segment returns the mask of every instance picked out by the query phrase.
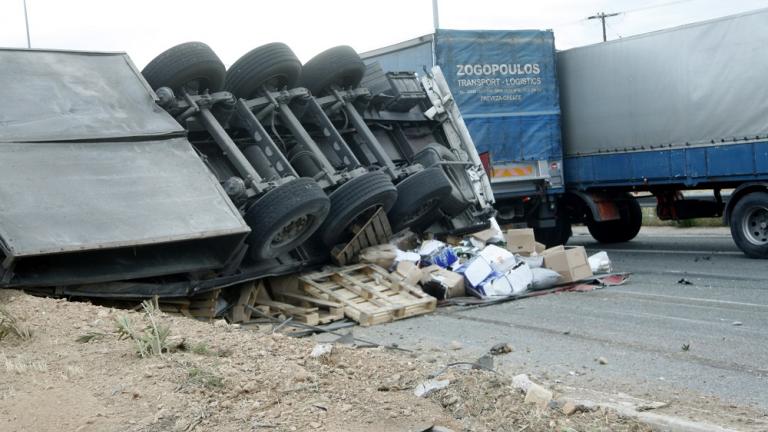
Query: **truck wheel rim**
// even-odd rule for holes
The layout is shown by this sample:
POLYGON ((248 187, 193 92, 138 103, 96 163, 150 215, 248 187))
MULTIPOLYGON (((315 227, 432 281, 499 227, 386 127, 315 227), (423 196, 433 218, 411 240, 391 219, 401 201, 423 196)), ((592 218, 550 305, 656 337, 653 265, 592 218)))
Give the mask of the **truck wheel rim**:
POLYGON ((744 235, 750 243, 761 246, 768 244, 768 208, 764 207, 754 207, 749 209, 743 219, 742 226, 744 235))
POLYGON ((271 241, 271 246, 274 248, 278 248, 290 243, 302 236, 308 227, 312 226, 312 222, 314 218, 312 215, 303 215, 290 221, 281 227, 279 231, 271 241))

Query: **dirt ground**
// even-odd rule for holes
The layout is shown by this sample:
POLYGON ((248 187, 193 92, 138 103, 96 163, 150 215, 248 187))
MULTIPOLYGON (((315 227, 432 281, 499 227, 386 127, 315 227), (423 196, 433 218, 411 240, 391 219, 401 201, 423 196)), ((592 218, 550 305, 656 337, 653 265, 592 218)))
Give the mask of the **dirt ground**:
POLYGON ((450 380, 449 386, 421 399, 413 394, 414 388, 433 374, 440 365, 423 362, 402 352, 377 348, 356 348, 334 344, 332 354, 316 358, 309 356, 316 342, 220 323, 210 324, 158 313, 158 324, 170 327, 170 352, 141 358, 133 338, 117 338, 115 319, 125 315, 140 330, 147 322, 145 313, 112 309, 79 302, 35 297, 11 290, 0 290, 0 312, 16 319, 15 327, 32 332, 28 339, 8 330, 0 340, 0 431, 294 431, 314 430, 337 431, 426 431, 436 424, 457 431, 645 431, 645 426, 603 410, 566 416, 556 409, 539 409, 523 403, 524 396, 512 387, 510 378, 486 371, 450 368, 437 378, 450 380), (77 341, 79 337, 91 334, 90 342, 77 341))

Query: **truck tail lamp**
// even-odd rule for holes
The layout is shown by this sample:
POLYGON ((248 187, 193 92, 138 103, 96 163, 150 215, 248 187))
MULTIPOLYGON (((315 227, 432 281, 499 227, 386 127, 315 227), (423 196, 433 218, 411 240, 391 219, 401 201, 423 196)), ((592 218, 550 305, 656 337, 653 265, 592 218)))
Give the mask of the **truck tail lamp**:
POLYGON ((493 175, 493 169, 491 161, 491 157, 490 152, 486 151, 486 152, 479 153, 479 157, 481 161, 483 167, 488 177, 492 177, 493 175))

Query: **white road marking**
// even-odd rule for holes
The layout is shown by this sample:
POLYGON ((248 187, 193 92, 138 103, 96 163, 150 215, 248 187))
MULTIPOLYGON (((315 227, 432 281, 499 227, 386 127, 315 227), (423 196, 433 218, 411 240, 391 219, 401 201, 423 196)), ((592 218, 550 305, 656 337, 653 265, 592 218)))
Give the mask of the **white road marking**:
MULTIPOLYGON (((696 251, 692 250, 677 250, 655 249, 622 249, 604 248, 605 252, 634 253, 659 254, 685 254, 708 255, 721 255, 740 256, 744 253, 733 251, 720 251, 700 250, 696 251)), ((590 250, 596 250, 599 248, 585 247, 590 250)))

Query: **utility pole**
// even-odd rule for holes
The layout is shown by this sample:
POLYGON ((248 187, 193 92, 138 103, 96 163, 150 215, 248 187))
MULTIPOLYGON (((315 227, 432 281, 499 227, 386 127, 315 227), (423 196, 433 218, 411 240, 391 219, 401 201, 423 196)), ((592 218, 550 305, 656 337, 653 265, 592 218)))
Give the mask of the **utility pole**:
POLYGON ((438 4, 438 0, 432 0, 433 20, 433 26, 436 31, 439 27, 439 17, 438 4))
POLYGON ((25 25, 26 29, 27 47, 29 50, 31 47, 30 35, 29 28, 28 17, 26 0, 23 0, 24 11, 25 25))
POLYGON ((591 16, 587 18, 588 20, 599 19, 600 19, 602 24, 603 42, 607 41, 606 28, 606 18, 614 17, 619 15, 619 13, 613 13, 607 14, 603 12, 600 12, 595 15, 591 16))

